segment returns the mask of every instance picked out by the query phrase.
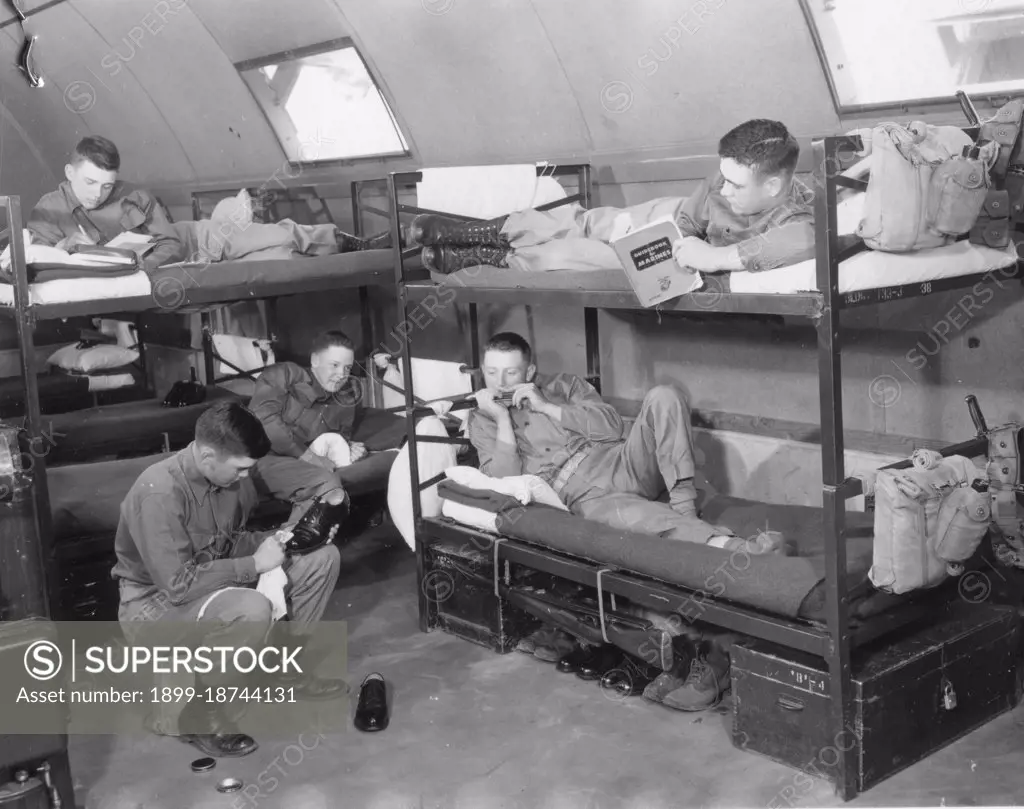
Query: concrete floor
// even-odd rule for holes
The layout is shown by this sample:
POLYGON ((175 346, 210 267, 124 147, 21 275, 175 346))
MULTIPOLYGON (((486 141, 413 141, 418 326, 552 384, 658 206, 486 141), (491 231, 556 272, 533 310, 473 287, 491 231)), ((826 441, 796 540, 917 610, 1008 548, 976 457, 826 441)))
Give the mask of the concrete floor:
MULTIPOLYGON (((199 752, 172 739, 153 737, 74 737, 70 754, 80 806, 90 809, 669 809, 699 807, 840 806, 828 783, 810 782, 793 770, 731 747, 729 701, 710 713, 685 715, 640 699, 611 699, 594 683, 587 683, 524 654, 499 655, 441 632, 418 632, 414 559, 400 539, 385 529, 359 539, 343 552, 343 574, 326 618, 349 621, 349 668, 354 694, 366 673, 380 670, 393 688, 391 725, 384 733, 364 734, 353 729, 323 738, 258 739, 262 747, 246 759, 221 760, 213 773, 195 776, 188 767, 199 752), (229 774, 262 789, 228 795, 217 794, 213 783, 229 774)), ((955 744, 877 786, 849 806, 963 806, 1020 804, 1024 799, 1020 752, 1024 747, 1024 709, 999 718, 955 744)))

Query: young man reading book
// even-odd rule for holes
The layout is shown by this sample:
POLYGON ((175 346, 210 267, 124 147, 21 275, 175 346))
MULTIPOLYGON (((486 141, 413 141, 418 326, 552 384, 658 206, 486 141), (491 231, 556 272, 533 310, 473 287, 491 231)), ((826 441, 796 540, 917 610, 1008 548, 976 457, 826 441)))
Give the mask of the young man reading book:
POLYGON ((76 245, 103 245, 126 232, 151 237, 140 263, 145 270, 185 259, 183 246, 175 234, 168 216, 159 201, 147 191, 134 188, 119 180, 120 156, 115 144, 101 136, 89 136, 81 140, 76 146, 65 169, 65 179, 56 190, 43 196, 32 211, 27 224, 34 243, 69 250, 76 245))
POLYGON ((424 245, 423 260, 432 269, 446 274, 479 263, 533 272, 557 269, 617 269, 623 265, 609 242, 665 217, 675 221, 683 237, 673 248, 679 266, 702 272, 761 271, 786 266, 814 257, 813 193, 794 176, 800 145, 781 122, 755 118, 740 125, 723 136, 718 146, 719 170, 704 182, 687 198, 662 198, 623 209, 604 207, 587 210, 578 205, 564 206, 547 211, 526 210, 483 222, 464 223, 434 215, 419 216, 411 226, 412 238, 424 245))

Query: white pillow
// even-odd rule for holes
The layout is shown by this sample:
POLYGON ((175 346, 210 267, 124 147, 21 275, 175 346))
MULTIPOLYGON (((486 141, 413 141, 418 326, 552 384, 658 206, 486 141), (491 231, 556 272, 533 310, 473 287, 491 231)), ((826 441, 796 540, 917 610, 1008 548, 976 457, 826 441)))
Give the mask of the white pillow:
MULTIPOLYGON (((387 497, 388 507, 394 524, 410 548, 416 550, 412 501, 411 473, 408 443, 400 451, 390 470, 387 497)), ((421 483, 443 473, 447 469, 457 465, 456 446, 448 443, 423 443, 417 445, 418 469, 421 483)), ((441 516, 442 501, 436 483, 420 493, 421 515, 426 518, 441 516)), ((437 417, 425 417, 417 423, 417 435, 444 437, 448 434, 445 426, 437 417)))
POLYGON ((65 370, 83 373, 120 368, 131 364, 139 359, 139 351, 111 344, 101 344, 86 348, 81 348, 75 343, 63 347, 50 356, 47 362, 65 370))

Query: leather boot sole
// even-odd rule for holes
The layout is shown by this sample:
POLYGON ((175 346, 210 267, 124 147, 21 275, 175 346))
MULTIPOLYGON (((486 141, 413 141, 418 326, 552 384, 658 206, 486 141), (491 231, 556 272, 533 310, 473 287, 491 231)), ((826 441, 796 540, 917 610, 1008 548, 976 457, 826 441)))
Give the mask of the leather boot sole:
POLYGON ((178 737, 181 742, 195 747, 208 756, 216 758, 239 758, 249 755, 259 749, 258 743, 250 738, 252 744, 235 751, 225 750, 216 745, 211 736, 200 734, 187 734, 178 737))

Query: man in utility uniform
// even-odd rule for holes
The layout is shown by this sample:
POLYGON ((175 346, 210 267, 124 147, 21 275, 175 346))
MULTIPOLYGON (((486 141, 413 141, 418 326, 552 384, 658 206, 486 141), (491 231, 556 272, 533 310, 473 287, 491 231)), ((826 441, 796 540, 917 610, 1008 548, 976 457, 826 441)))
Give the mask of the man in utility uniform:
POLYGON ((167 214, 158 200, 146 190, 135 188, 119 180, 120 156, 116 145, 104 137, 90 136, 81 140, 76 146, 65 169, 65 179, 56 190, 43 196, 29 215, 27 228, 31 233, 33 242, 66 250, 76 245, 102 245, 122 233, 128 231, 151 236, 153 247, 140 262, 144 269, 150 269, 185 259, 184 247, 177 237, 167 214))
MULTIPOLYGON (((658 385, 649 392, 628 435, 618 412, 585 380, 570 374, 541 375, 537 372, 530 345, 518 334, 506 332, 493 335, 483 348, 482 369, 485 387, 476 394, 478 408, 469 414, 468 435, 479 456, 481 472, 497 478, 529 474, 546 480, 573 514, 615 527, 750 554, 785 553, 781 535, 766 532, 749 539, 734 536, 729 529, 705 523, 697 514, 690 410, 679 389, 658 385), (668 502, 658 500, 667 490, 668 502)), ((657 699, 684 710, 700 710, 714 703, 728 683, 729 662, 720 645, 712 645, 684 678, 664 678, 657 688, 673 687, 657 699)), ((559 660, 575 650, 575 641, 562 631, 546 626, 527 639, 522 649, 548 661, 559 660)))
MULTIPOLYGON (((244 527, 259 498, 250 471, 269 449, 269 440, 258 418, 233 400, 213 404, 196 421, 195 440, 182 450, 144 470, 123 501, 115 541, 116 564, 111 573, 120 587, 119 619, 130 643, 133 636, 145 640, 144 624, 157 621, 170 630, 177 622, 184 639, 197 641, 187 626, 205 623, 200 645, 257 648, 264 644, 274 623, 273 601, 255 588, 260 577, 281 567, 286 577, 287 629, 279 631, 280 646, 305 647, 332 594, 339 575, 340 553, 331 542, 305 555, 286 558, 284 547, 289 532, 251 532, 244 527)), ((157 724, 150 729, 165 735, 177 735, 211 756, 244 756, 257 749, 256 741, 236 728, 237 708, 196 698, 185 707, 175 728, 157 724)), ((317 679, 310 674, 307 654, 302 677, 280 678, 276 684, 294 688, 296 695, 311 699, 329 699, 347 693, 344 681, 317 679)), ((216 671, 196 676, 196 691, 238 684, 231 673, 216 671)))
POLYGON ((285 492, 295 502, 330 493, 327 499, 342 491, 355 495, 386 489, 390 470, 406 432, 406 422, 401 416, 364 406, 359 380, 350 375, 355 362, 354 343, 342 331, 332 330, 321 334, 313 341, 308 369, 291 362, 279 363, 262 370, 249 406, 262 422, 271 442, 271 451, 257 463, 257 473, 272 491, 285 492))

